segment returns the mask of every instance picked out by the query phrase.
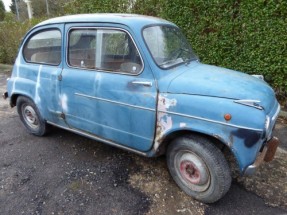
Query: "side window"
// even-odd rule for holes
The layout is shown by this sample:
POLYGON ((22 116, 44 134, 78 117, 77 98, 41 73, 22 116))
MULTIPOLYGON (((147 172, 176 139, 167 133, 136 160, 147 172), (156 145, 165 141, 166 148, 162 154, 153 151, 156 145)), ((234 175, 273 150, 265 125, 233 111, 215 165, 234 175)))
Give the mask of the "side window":
POLYGON ((23 54, 24 58, 27 62, 34 63, 39 63, 53 65, 59 65, 61 62, 61 32, 58 30, 52 29, 54 30, 50 30, 42 31, 40 32, 35 34, 31 37, 29 39, 24 46, 23 54))
POLYGON ((95 63, 96 43, 97 31, 92 29, 81 29, 77 30, 71 30, 69 34, 69 40, 68 59, 68 64, 74 67, 82 67, 92 69, 96 68, 95 67, 95 63))
POLYGON ((68 62, 70 66, 90 69, 94 69, 115 72, 137 74, 141 71, 142 67, 142 61, 137 49, 133 41, 130 37, 129 34, 124 31, 120 30, 104 29, 72 29, 69 33, 68 58, 68 62))

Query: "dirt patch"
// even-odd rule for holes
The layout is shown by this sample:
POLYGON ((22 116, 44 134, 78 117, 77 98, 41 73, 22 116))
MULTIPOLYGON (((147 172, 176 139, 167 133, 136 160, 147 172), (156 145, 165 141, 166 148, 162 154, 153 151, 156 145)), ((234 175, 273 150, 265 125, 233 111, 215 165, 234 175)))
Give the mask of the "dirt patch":
POLYGON ((159 158, 149 159, 147 158, 143 159, 141 158, 135 159, 137 165, 141 168, 137 173, 130 175, 129 181, 132 186, 145 192, 153 201, 150 209, 147 214, 168 214, 172 215, 177 214, 204 214, 204 211, 207 206, 204 204, 192 199, 179 189, 175 183, 170 176, 166 166, 165 157, 161 157, 159 158))
POLYGON ((287 127, 287 118, 282 116, 280 116, 279 118, 278 116, 277 123, 278 125, 279 123, 283 125, 286 125, 287 127))
POLYGON ((251 177, 240 177, 236 179, 239 183, 243 185, 246 189, 255 193, 265 199, 267 205, 274 206, 280 206, 287 209, 287 158, 286 160, 287 155, 286 151, 279 149, 276 154, 275 158, 272 162, 261 165, 256 174, 251 177))

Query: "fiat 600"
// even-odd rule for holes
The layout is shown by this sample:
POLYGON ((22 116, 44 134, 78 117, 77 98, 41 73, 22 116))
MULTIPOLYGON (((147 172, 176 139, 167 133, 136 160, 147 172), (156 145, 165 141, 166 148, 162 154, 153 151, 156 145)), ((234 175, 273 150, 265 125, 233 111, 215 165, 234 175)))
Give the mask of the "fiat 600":
POLYGON ((225 154, 232 154, 242 175, 251 175, 262 161, 272 161, 279 141, 271 135, 280 109, 273 90, 263 79, 228 69, 201 63, 180 30, 175 24, 159 18, 126 14, 81 14, 50 19, 35 26, 25 35, 20 48, 4 98, 9 97, 11 107, 16 106, 21 120, 29 132, 38 136, 43 136, 51 125, 56 126, 101 142, 146 156, 166 155, 168 167, 171 175, 179 187, 189 195, 198 200, 207 203, 215 202, 225 195, 231 185, 231 170, 225 154))

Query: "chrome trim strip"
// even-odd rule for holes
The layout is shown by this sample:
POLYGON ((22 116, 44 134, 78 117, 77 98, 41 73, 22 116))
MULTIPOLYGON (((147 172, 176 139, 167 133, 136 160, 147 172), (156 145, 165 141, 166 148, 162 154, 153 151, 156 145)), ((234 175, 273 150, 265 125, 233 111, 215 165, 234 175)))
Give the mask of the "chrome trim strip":
MULTIPOLYGON (((90 26, 76 26, 74 27, 70 27, 67 32, 66 35, 66 39, 65 60, 66 65, 70 68, 76 69, 80 69, 89 71, 93 71, 111 73, 120 74, 124 75, 137 76, 141 74, 144 70, 145 65, 141 54, 134 39, 130 33, 130 32, 122 28, 116 27, 108 27, 90 26), (71 30, 75 30, 73 29, 94 29, 99 30, 97 29, 112 30, 117 30, 122 31, 128 34, 133 42, 138 52, 142 63, 142 67, 140 71, 139 72, 135 74, 126 72, 118 72, 100 69, 92 69, 81 67, 71 66, 68 62, 69 44, 69 35, 71 30)), ((96 22, 93 24, 101 24, 103 23, 96 22)), ((72 24, 70 23, 65 23, 65 28, 67 24, 72 24)), ((90 23, 86 23, 84 24, 88 24, 90 23)))
POLYGON ((268 116, 267 114, 267 116, 269 119, 269 125, 267 129, 266 130, 266 136, 267 140, 270 140, 272 138, 273 128, 275 127, 276 121, 278 117, 280 110, 280 105, 277 103, 278 106, 275 113, 274 114, 270 120, 270 117, 272 116, 268 116))
POLYGON ((133 105, 121 102, 119 102, 107 99, 91 96, 83 94, 77 93, 75 93, 75 95, 84 97, 98 100, 112 103, 121 105, 130 107, 139 109, 146 110, 154 112, 156 111, 153 109, 140 106, 133 105))
POLYGON ((271 120, 270 122, 270 117, 267 115, 266 114, 265 127, 266 133, 269 129, 270 124, 271 120))
POLYGON ((254 105, 254 104, 262 102, 258 100, 234 100, 235 103, 241 104, 247 106, 248 106, 261 110, 263 110, 263 107, 259 105, 260 104, 254 105))
POLYGON ((178 112, 164 111, 157 111, 160 112, 170 114, 172 114, 185 117, 190 118, 201 120, 214 123, 220 124, 232 127, 243 129, 256 131, 261 132, 263 132, 263 129, 257 129, 243 126, 239 126, 232 124, 222 122, 208 119, 200 117, 194 116, 184 114, 176 113, 178 112))
POLYGON ((102 142, 115 147, 125 150, 133 152, 143 156, 148 156, 148 154, 144 152, 139 151, 125 146, 121 145, 109 140, 101 138, 95 135, 90 134, 79 130, 77 129, 68 128, 63 126, 61 126, 49 121, 47 121, 47 123, 53 125, 53 126, 61 128, 72 132, 78 134, 92 139, 98 141, 102 142))
POLYGON ((244 100, 235 100, 235 102, 240 102, 253 103, 259 103, 262 101, 258 100, 246 99, 242 99, 244 100))

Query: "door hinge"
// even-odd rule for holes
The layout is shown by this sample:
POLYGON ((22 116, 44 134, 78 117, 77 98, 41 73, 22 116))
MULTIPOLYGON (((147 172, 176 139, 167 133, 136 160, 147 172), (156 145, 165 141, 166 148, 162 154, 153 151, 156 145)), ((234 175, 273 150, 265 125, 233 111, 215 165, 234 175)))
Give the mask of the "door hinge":
POLYGON ((60 75, 62 74, 58 75, 58 80, 61 81, 62 81, 62 75, 60 75))
POLYGON ((62 113, 61 112, 60 117, 65 120, 65 115, 66 114, 62 113))

